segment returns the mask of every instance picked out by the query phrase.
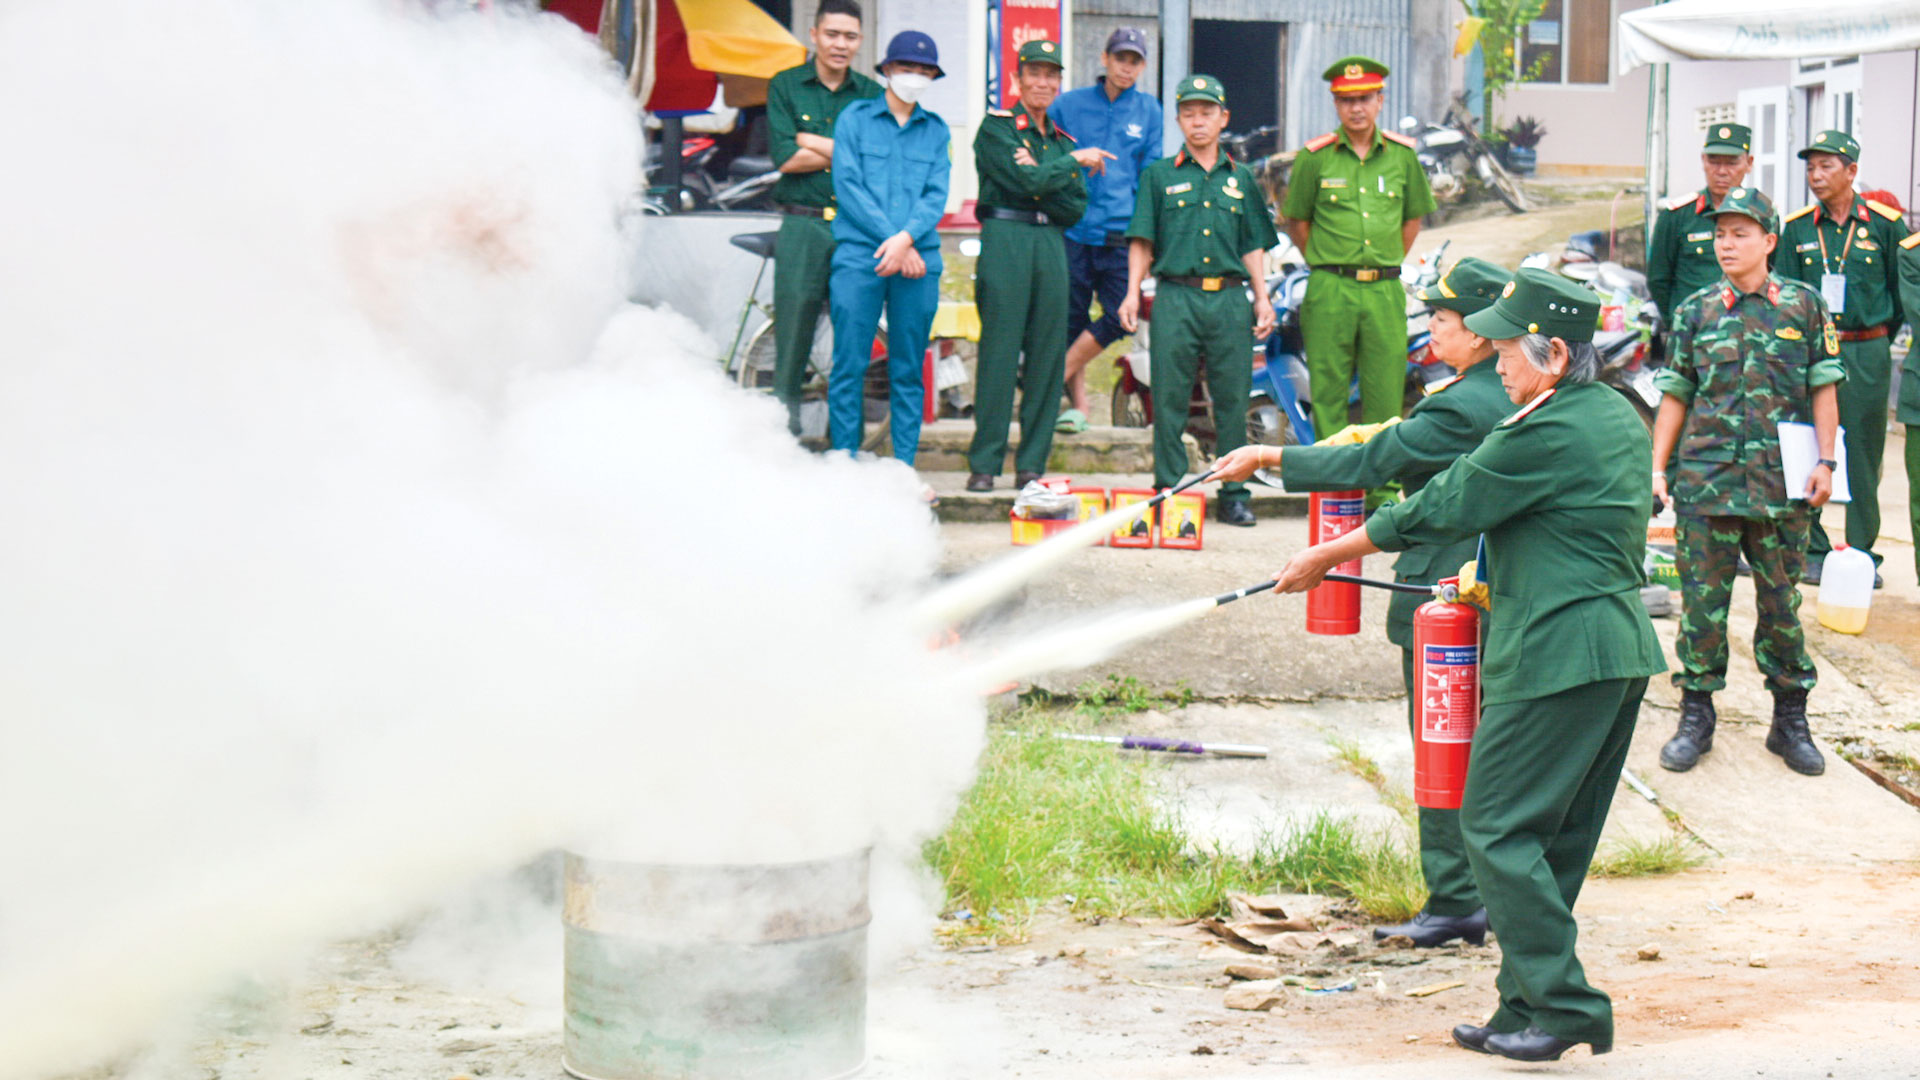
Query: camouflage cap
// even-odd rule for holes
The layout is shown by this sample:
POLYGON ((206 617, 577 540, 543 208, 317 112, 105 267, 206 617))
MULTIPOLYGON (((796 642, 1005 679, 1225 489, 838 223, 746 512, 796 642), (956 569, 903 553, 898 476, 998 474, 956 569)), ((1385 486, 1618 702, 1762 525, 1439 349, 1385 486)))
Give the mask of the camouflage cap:
POLYGON ((1751 152, 1752 130, 1744 125, 1729 123, 1709 125, 1702 151, 1708 154, 1746 155, 1751 152))
POLYGON ((1466 317, 1465 326, 1469 331, 1492 340, 1507 340, 1535 333, 1560 338, 1570 343, 1592 341, 1601 304, 1598 294, 1565 277, 1538 268, 1522 268, 1502 289, 1499 299, 1490 307, 1466 317))
POLYGON ((1741 186, 1731 188, 1713 213, 1713 217, 1729 214, 1739 214, 1751 218, 1760 224, 1767 233, 1778 233, 1779 223, 1773 204, 1766 194, 1757 188, 1741 186))
POLYGON ((1218 79, 1210 75, 1202 74, 1193 74, 1182 80, 1176 90, 1176 104, 1192 100, 1208 101, 1225 106, 1224 87, 1218 79))
POLYGON ((1508 271, 1490 262, 1474 257, 1458 259, 1434 284, 1421 291, 1417 298, 1433 307, 1443 308, 1467 315, 1483 310, 1495 302, 1502 290, 1513 278, 1508 271))
POLYGON ((1050 40, 1033 40, 1023 44, 1018 51, 1018 62, 1022 64, 1031 63, 1042 63, 1051 64, 1057 67, 1063 67, 1062 50, 1058 44, 1050 40))
POLYGON ((1798 152, 1797 156, 1804 160, 1812 153, 1829 153, 1843 156, 1856 163, 1860 157, 1860 145, 1850 134, 1837 130, 1826 130, 1817 134, 1809 145, 1798 152))

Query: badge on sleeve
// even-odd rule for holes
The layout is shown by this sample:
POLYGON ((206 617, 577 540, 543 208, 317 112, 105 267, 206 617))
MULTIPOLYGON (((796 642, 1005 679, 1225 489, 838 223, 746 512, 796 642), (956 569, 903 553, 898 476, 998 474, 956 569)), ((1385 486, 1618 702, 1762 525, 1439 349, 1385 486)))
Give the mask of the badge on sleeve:
POLYGON ((1829 318, 1824 325, 1823 342, 1827 355, 1831 357, 1840 355, 1838 334, 1834 323, 1829 318))

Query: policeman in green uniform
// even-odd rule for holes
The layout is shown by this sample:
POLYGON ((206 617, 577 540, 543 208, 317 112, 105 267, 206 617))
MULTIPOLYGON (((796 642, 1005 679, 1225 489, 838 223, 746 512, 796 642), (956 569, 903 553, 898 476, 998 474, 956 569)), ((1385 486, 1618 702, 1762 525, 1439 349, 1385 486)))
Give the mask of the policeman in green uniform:
POLYGON ((982 121, 973 144, 979 182, 977 213, 982 225, 981 250, 975 274, 975 295, 981 323, 973 437, 969 452, 969 491, 989 491, 1004 462, 1016 385, 1021 399, 1021 441, 1016 460, 1016 485, 1022 487, 1046 470, 1063 388, 1069 285, 1063 230, 1079 221, 1088 203, 1081 169, 1112 156, 1096 148, 1077 149, 1071 136, 1049 120, 1047 110, 1060 91, 1062 67, 1060 45, 1047 39, 1022 44, 1016 76, 1020 96, 1016 111, 994 110, 982 121))
POLYGON ((1728 123, 1709 126, 1700 159, 1707 186, 1698 191, 1682 195, 1666 203, 1656 221, 1648 255, 1647 281, 1652 300, 1670 323, 1676 306, 1699 289, 1718 283, 1722 275, 1714 253, 1714 213, 1729 190, 1742 185, 1752 165, 1750 129, 1743 125, 1728 123))
MULTIPOLYGON (((1851 501, 1846 508, 1846 544, 1871 555, 1878 566, 1882 557, 1873 550, 1881 528, 1878 489, 1884 451, 1891 372, 1891 335, 1903 321, 1894 257, 1908 231, 1898 210, 1855 194, 1860 144, 1844 131, 1820 132, 1799 155, 1806 163, 1807 184, 1819 201, 1789 216, 1782 227, 1775 265, 1781 276, 1801 281, 1819 290, 1837 326, 1846 378, 1839 391, 1839 420, 1843 433, 1851 501)), ((1832 545, 1817 517, 1810 529, 1809 558, 1803 579, 1817 584, 1822 560, 1832 545)))
POLYGON ((1403 502, 1379 509, 1362 529, 1298 553, 1277 577, 1280 592, 1311 589, 1338 563, 1376 551, 1455 542, 1484 533, 1491 598, 1481 675, 1483 704, 1459 818, 1468 859, 1501 946, 1500 1006, 1485 1026, 1462 1024, 1452 1034, 1463 1047, 1519 1060, 1555 1060, 1575 1043, 1589 1043, 1595 1053, 1610 1051, 1614 1033, 1610 999, 1589 983, 1576 953, 1575 904, 1611 803, 1649 677, 1664 670, 1661 649, 1640 598, 1652 449, 1642 420, 1619 394, 1594 380, 1601 363, 1590 342, 1600 304, 1595 294, 1555 274, 1523 268, 1496 304, 1465 319, 1467 329, 1497 342, 1499 371, 1510 400, 1521 405, 1476 448, 1403 502))
MULTIPOLYGON (((1457 262, 1419 297, 1435 309, 1431 327, 1434 356, 1461 371, 1459 375, 1434 385, 1403 422, 1386 426, 1363 441, 1306 447, 1245 446, 1215 465, 1214 476, 1245 479, 1257 469, 1279 467, 1287 491, 1298 492, 1368 489, 1398 479, 1409 496, 1478 444, 1513 410, 1494 365, 1492 342, 1465 329, 1463 318, 1492 304, 1512 276, 1499 267, 1474 257, 1457 262)), ((1375 928, 1375 938, 1406 935, 1419 947, 1433 947, 1461 937, 1478 944, 1484 937, 1487 917, 1467 862, 1456 809, 1420 808, 1419 841, 1428 897, 1425 908, 1409 923, 1375 928)), ((1396 581, 1432 585, 1475 557, 1477 537, 1465 537, 1451 544, 1410 546, 1395 562, 1396 581)), ((1411 623, 1423 597, 1395 592, 1389 601, 1386 632, 1389 640, 1402 648, 1410 728, 1418 721, 1411 623)), ((1332 438, 1336 440, 1364 429, 1351 427, 1332 438)))
POLYGON ((821 0, 809 34, 816 53, 807 62, 776 74, 768 84, 767 112, 771 155, 781 175, 772 194, 783 215, 775 247, 774 287, 776 363, 773 390, 788 409, 790 431, 799 435, 798 405, 819 318, 826 301, 835 242, 830 225, 836 210, 831 168, 834 124, 841 110, 851 102, 880 95, 877 82, 850 69, 862 37, 861 12, 854 0, 821 0))
POLYGON ((1725 271, 1717 286, 1695 291, 1672 315, 1669 363, 1655 378, 1664 395, 1654 429, 1653 484, 1656 499, 1668 498, 1668 460, 1678 450, 1672 488, 1684 615, 1676 649, 1682 670, 1673 678, 1684 694, 1678 730, 1659 755, 1663 768, 1685 772, 1711 749, 1716 719, 1711 693, 1726 686, 1728 612, 1740 553, 1751 563, 1758 613, 1753 655, 1776 701, 1767 746, 1798 772, 1818 776, 1825 764, 1806 727, 1806 699, 1817 678, 1798 616, 1800 578, 1811 518, 1831 495, 1838 410, 1836 385, 1844 379, 1837 335, 1824 304, 1812 287, 1767 272, 1778 229, 1771 202, 1757 189, 1735 186, 1716 207, 1716 245, 1725 271), (1786 489, 1777 427, 1782 421, 1814 425, 1821 455, 1806 492, 1786 489))
POLYGON ((1399 283, 1400 267, 1419 230, 1421 217, 1436 206, 1412 140, 1377 126, 1387 66, 1357 55, 1337 61, 1322 74, 1329 81, 1341 121, 1340 129, 1308 141, 1294 163, 1283 211, 1291 235, 1312 268, 1301 313, 1301 329, 1310 373, 1315 433, 1322 438, 1346 426, 1350 384, 1358 367, 1363 422, 1376 423, 1401 414, 1405 381, 1407 343, 1405 294, 1399 283))
MULTIPOLYGON (((1912 536, 1920 537, 1920 348, 1911 348, 1903 364, 1896 420, 1905 425, 1905 458, 1912 536)), ((1903 310, 1909 313, 1909 319, 1920 319, 1920 232, 1916 232, 1900 242, 1897 258, 1898 277, 1903 310)), ((1916 547, 1916 572, 1920 574, 1920 547, 1916 547)))
MULTIPOLYGON (((1155 484, 1162 489, 1176 484, 1187 469, 1183 438, 1194 377, 1203 358, 1216 420, 1218 452, 1226 454, 1245 443, 1253 342, 1264 339, 1274 326, 1275 314, 1265 290, 1265 250, 1278 241, 1271 215, 1253 170, 1231 158, 1218 142, 1229 117, 1223 85, 1213 76, 1194 73, 1177 85, 1177 117, 1186 144, 1175 155, 1153 162, 1142 173, 1130 226, 1129 285, 1118 314, 1129 334, 1137 330, 1141 283, 1150 268, 1158 282, 1149 347, 1154 424, 1155 484)), ((1244 482, 1223 483, 1216 506, 1216 520, 1241 527, 1256 524, 1244 482)))

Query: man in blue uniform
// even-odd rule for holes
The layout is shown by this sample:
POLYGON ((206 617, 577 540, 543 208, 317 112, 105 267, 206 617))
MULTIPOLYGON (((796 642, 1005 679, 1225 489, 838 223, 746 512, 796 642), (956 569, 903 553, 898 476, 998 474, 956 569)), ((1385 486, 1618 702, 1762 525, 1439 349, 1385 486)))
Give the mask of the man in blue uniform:
POLYGON ((1083 370, 1098 354, 1125 334, 1116 312, 1126 293, 1129 242, 1125 233, 1132 217, 1140 172, 1161 156, 1163 124, 1160 102, 1135 87, 1146 68, 1147 40, 1142 29, 1122 26, 1110 35, 1102 58, 1105 72, 1093 85, 1062 94, 1048 112, 1053 122, 1072 135, 1080 147, 1104 150, 1113 157, 1085 169, 1088 211, 1065 235, 1070 285, 1065 376, 1071 407, 1061 418, 1061 431, 1083 431, 1089 408, 1083 370), (1098 321, 1091 319, 1090 303, 1097 296, 1103 313, 1098 321))
POLYGON ((915 462, 923 405, 923 357, 938 301, 942 263, 937 225, 947 202, 951 156, 949 127, 940 117, 915 103, 932 81, 942 76, 934 40, 917 30, 895 35, 878 70, 887 80, 885 96, 856 102, 843 109, 836 127, 833 168, 837 214, 832 223, 836 244, 830 290, 830 308, 834 331, 834 356, 828 391, 831 442, 834 450, 857 451, 863 439, 863 388, 873 340, 884 308, 887 315, 893 457, 911 466, 915 462))

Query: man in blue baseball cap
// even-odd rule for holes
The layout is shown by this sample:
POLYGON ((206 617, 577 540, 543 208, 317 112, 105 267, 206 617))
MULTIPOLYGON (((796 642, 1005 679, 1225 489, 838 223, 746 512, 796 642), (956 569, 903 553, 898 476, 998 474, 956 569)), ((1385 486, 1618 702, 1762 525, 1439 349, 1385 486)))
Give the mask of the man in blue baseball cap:
POLYGON ((916 458, 923 403, 922 359, 938 302, 942 263, 937 228, 948 197, 951 156, 949 127, 940 117, 915 103, 934 80, 943 76, 934 41, 925 33, 904 30, 893 38, 878 69, 887 84, 884 96, 848 104, 837 123, 832 168, 838 212, 832 223, 836 245, 829 293, 835 348, 828 392, 831 443, 835 450, 857 451, 863 440, 863 388, 872 344, 884 308, 887 316, 893 456, 911 466, 916 458))

